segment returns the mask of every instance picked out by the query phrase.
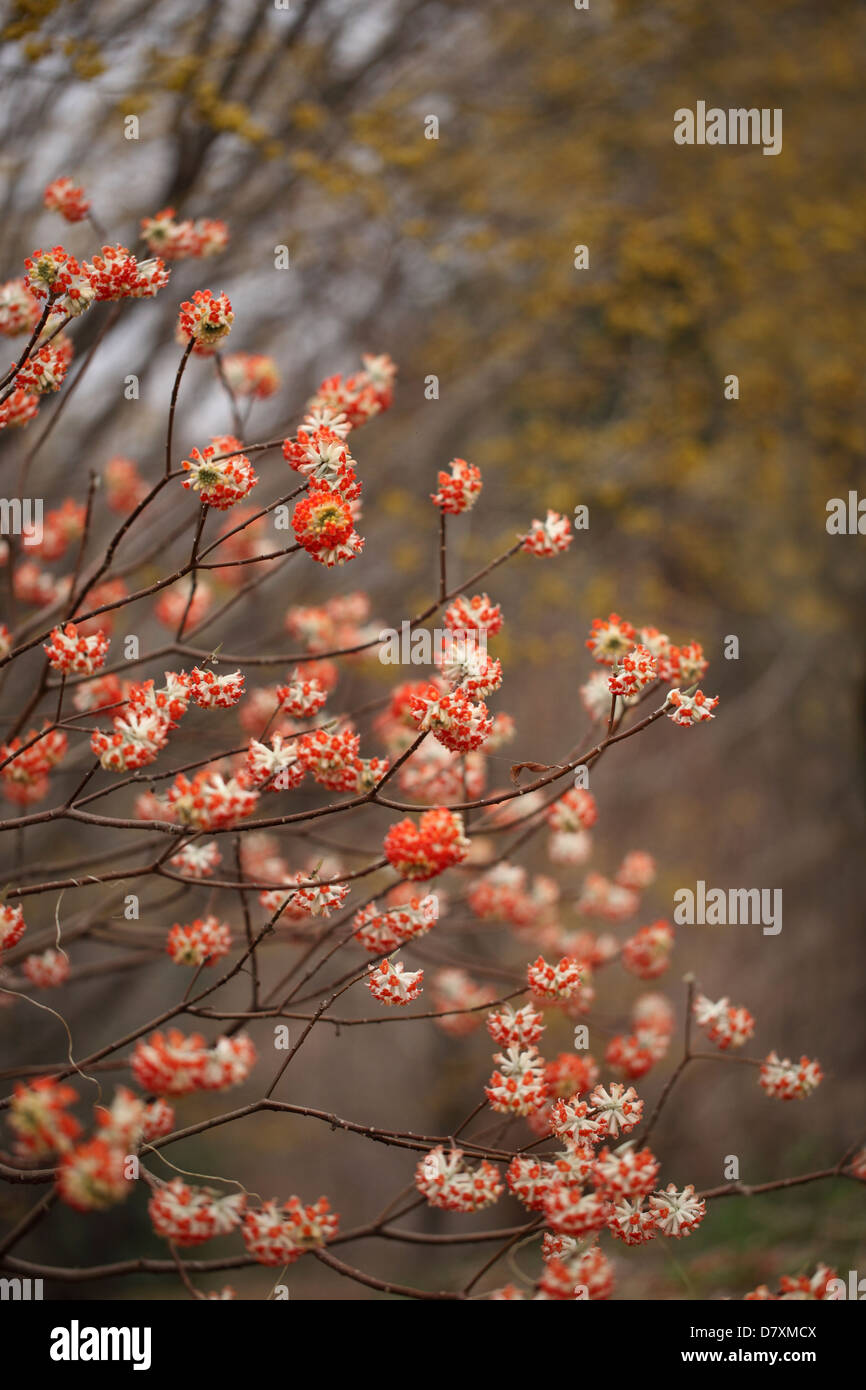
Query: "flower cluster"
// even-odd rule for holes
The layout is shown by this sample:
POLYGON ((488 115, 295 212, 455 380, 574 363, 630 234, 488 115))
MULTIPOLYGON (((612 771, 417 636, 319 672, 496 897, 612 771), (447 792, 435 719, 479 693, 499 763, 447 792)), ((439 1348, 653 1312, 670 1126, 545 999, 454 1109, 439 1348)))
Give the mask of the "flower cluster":
POLYGON ((4 903, 0 903, 0 952, 11 948, 16 945, 23 935, 25 930, 25 922, 22 909, 17 906, 10 906, 4 903))
POLYGON ((615 613, 611 613, 607 619, 595 619, 592 623, 590 636, 585 643, 595 660, 606 666, 614 667, 633 649, 636 633, 632 625, 615 613))
POLYGON ((584 881, 577 906, 580 913, 590 917, 597 917, 610 922, 621 922, 633 915, 639 904, 639 898, 637 893, 616 883, 597 873, 589 873, 584 881))
POLYGON ((48 791, 48 774, 63 760, 68 748, 67 735, 61 730, 46 726, 41 733, 31 729, 23 738, 18 736, 0 746, 0 774, 7 799, 20 804, 28 804, 42 799, 48 791))
POLYGON ((597 808, 594 796, 584 788, 577 787, 571 789, 558 799, 547 809, 546 817, 552 831, 562 833, 573 833, 591 828, 597 821, 597 808))
POLYGON ((96 730, 91 736, 91 748, 105 769, 116 771, 134 770, 151 763, 168 742, 169 734, 186 711, 189 702, 190 678, 184 673, 167 672, 163 687, 156 687, 152 679, 131 685, 127 691, 125 707, 114 717, 112 733, 96 730))
POLYGON ((621 1083, 613 1082, 607 1090, 601 1085, 597 1085, 590 1095, 588 1104, 595 1112, 597 1120, 595 1133, 599 1136, 608 1135, 615 1138, 630 1131, 642 1119, 643 1109, 643 1101, 639 1099, 633 1087, 625 1088, 621 1083))
POLYGON ((706 672, 709 664, 704 655, 702 645, 695 641, 679 646, 669 643, 667 638, 658 633, 653 648, 659 660, 659 673, 662 678, 672 684, 681 684, 688 687, 700 681, 706 672))
POLYGON ((357 465, 340 433, 334 429, 322 426, 309 432, 303 429, 299 430, 297 438, 284 440, 282 451, 287 463, 310 482, 311 487, 333 489, 348 503, 356 501, 361 492, 356 473, 357 465))
POLYGON ((397 367, 386 354, 376 356, 365 353, 362 357, 362 370, 347 377, 334 375, 323 380, 314 396, 307 403, 306 423, 315 427, 320 423, 329 424, 331 428, 348 431, 360 426, 391 406, 397 367))
POLYGON ((420 995, 424 973, 423 969, 413 972, 406 970, 402 963, 383 960, 376 966, 371 966, 368 986, 374 997, 384 1004, 405 1006, 420 995))
POLYGON ((251 1040, 243 1033, 219 1038, 210 1048, 200 1034, 184 1035, 174 1028, 165 1033, 155 1032, 148 1041, 141 1039, 136 1045, 130 1063, 133 1074, 144 1091, 158 1095, 183 1095, 199 1090, 221 1090, 241 1083, 246 1079, 256 1060, 256 1052, 251 1040))
POLYGON ((148 1211, 155 1233, 164 1239, 180 1247, 196 1246, 214 1237, 227 1234, 241 1225, 246 1207, 246 1197, 244 1193, 221 1194, 213 1189, 191 1186, 178 1177, 164 1183, 150 1177, 153 1190, 148 1206, 148 1211))
POLYGON ((30 982, 39 988, 53 988, 62 984, 69 978, 70 964, 67 954, 61 950, 50 948, 41 953, 28 955, 22 963, 22 972, 30 982))
POLYGON ((33 331, 40 317, 40 306, 37 298, 23 278, 17 278, 0 284, 0 334, 7 337, 15 337, 33 331))
POLYGON ((67 344, 46 344, 33 351, 26 363, 17 370, 15 381, 16 389, 35 396, 46 395, 58 390, 65 379, 70 357, 67 344))
POLYGON ((434 1008, 446 1016, 436 1019, 441 1030, 452 1036, 464 1036, 480 1026, 481 1018, 480 1010, 492 1003, 496 996, 496 990, 491 986, 478 984, 460 967, 450 967, 438 971, 433 980, 432 997, 434 1008))
POLYGON ((183 487, 197 492, 202 503, 219 510, 228 510, 246 497, 256 485, 258 478, 247 456, 241 452, 241 442, 232 436, 217 436, 205 449, 192 448, 189 459, 183 460, 181 466, 191 475, 183 481, 183 487))
POLYGON ((506 921, 516 928, 542 925, 550 918, 558 896, 558 888, 554 881, 538 874, 530 884, 526 871, 520 866, 502 862, 495 865, 470 885, 466 901, 473 912, 481 919, 497 918, 506 921))
POLYGON ((154 608, 154 616, 170 630, 180 629, 182 635, 202 621, 210 606, 213 591, 203 578, 199 578, 194 586, 192 580, 188 577, 181 583, 173 586, 161 595, 154 608))
POLYGON ((364 541, 354 530, 354 518, 351 506, 342 493, 324 483, 317 483, 296 505, 292 518, 292 525, 299 543, 313 559, 329 567, 343 563, 361 552, 364 541))
POLYGON ((522 1047, 516 1044, 507 1046, 505 1052, 496 1054, 493 1059, 498 1065, 484 1091, 492 1109, 504 1114, 528 1115, 536 1111, 543 1105, 548 1092, 544 1074, 544 1060, 534 1046, 522 1047))
POLYGON ((260 400, 266 399, 276 392, 280 384, 280 377, 274 360, 269 356, 261 354, 236 353, 227 355, 223 361, 223 370, 230 390, 235 396, 260 400))
POLYGON ((82 271, 97 301, 115 301, 127 298, 147 298, 153 296, 168 284, 169 274, 161 259, 156 258, 140 262, 128 249, 119 245, 103 247, 101 254, 94 255, 92 261, 83 262, 82 271))
POLYGON ((186 925, 174 924, 169 932, 166 949, 172 960, 177 964, 197 966, 214 964, 231 950, 231 932, 230 927, 211 914, 203 918, 198 918, 186 925))
POLYGON ((650 886, 654 882, 656 874, 656 866, 653 857, 644 851, 631 851, 625 855, 621 864, 615 875, 615 881, 618 886, 623 887, 630 891, 639 892, 650 886))
POLYGON ((253 785, 260 788, 266 786, 273 790, 288 790, 300 785, 306 774, 308 764, 302 753, 299 740, 293 736, 285 739, 279 734, 273 734, 269 745, 251 738, 247 752, 243 776, 253 785))
POLYGON ((550 1001, 568 1000, 578 993, 586 975, 586 964, 564 955, 554 967, 540 955, 527 969, 527 977, 530 989, 537 998, 550 1001))
POLYGON ((422 732, 433 732, 435 738, 446 748, 453 752, 466 753, 483 746, 492 731, 493 723, 486 705, 481 701, 474 703, 459 689, 443 695, 432 685, 427 693, 415 695, 412 700, 412 712, 417 728, 422 732))
POLYGON ((361 554, 365 542, 354 527, 358 518, 361 489, 354 460, 345 442, 350 432, 392 403, 395 368, 389 357, 363 357, 365 370, 345 380, 337 376, 326 379, 307 405, 304 421, 295 438, 284 439, 283 454, 289 465, 306 479, 309 490, 297 503, 291 520, 297 541, 315 561, 329 567, 343 564, 361 554))
POLYGON ((778 1292, 771 1292, 767 1285, 761 1285, 744 1296, 744 1300, 767 1301, 837 1301, 846 1296, 838 1287, 836 1271, 820 1263, 812 1275, 785 1276, 781 1278, 778 1292))
POLYGON ((211 670, 194 667, 189 676, 189 693, 192 700, 201 708, 207 709, 218 708, 229 708, 237 704, 243 695, 244 687, 244 676, 239 670, 219 676, 211 670))
POLYGON ((799 1063, 792 1063, 788 1058, 780 1059, 773 1050, 762 1064, 759 1076, 759 1084, 768 1096, 784 1100, 805 1098, 818 1086, 823 1078, 823 1073, 818 1062, 802 1056, 799 1063))
POLYGON ((465 834, 461 816, 444 808, 438 808, 422 813, 417 824, 407 818, 393 825, 385 837, 383 849, 388 861, 406 878, 413 880, 426 880, 436 876, 464 859, 469 849, 469 841, 465 834))
POLYGON ((337 732, 318 730, 304 734, 297 740, 296 749, 302 764, 319 784, 333 791, 353 791, 359 788, 359 775, 363 770, 361 761, 358 757, 360 738, 351 727, 346 727, 337 732))
MULTIPOLYGON (((441 661, 437 660, 445 680, 449 682, 455 691, 470 699, 488 696, 498 689, 502 682, 502 665, 499 659, 490 657, 483 647, 479 645, 472 634, 452 633, 449 629, 450 640, 443 651, 441 661)), ((418 695, 424 695, 424 691, 418 691, 418 695)))
POLYGON ((66 1204, 81 1211, 104 1210, 123 1200, 130 1190, 130 1183, 126 1175, 124 1149, 99 1138, 94 1138, 62 1154, 57 1171, 56 1184, 58 1194, 66 1204))
POLYGON ((43 646, 50 664, 54 669, 66 674, 82 674, 91 675, 105 663, 110 639, 100 630, 89 635, 83 635, 75 624, 70 622, 63 627, 55 627, 48 642, 43 646))
POLYGON ((221 862, 222 857, 215 841, 199 841, 184 845, 169 861, 172 867, 191 878, 200 879, 210 877, 221 862))
POLYGON ((607 1064, 631 1081, 646 1074, 668 1052, 674 1024, 673 1011, 664 996, 648 994, 639 997, 633 1007, 630 1020, 631 1033, 616 1034, 609 1042, 605 1054, 607 1064))
POLYGON ((669 965, 674 942, 674 933, 669 924, 662 919, 647 926, 643 927, 623 944, 621 954, 622 962, 626 969, 643 979, 652 979, 664 973, 669 965))
MULTIPOLYGON (((0 430, 10 427, 22 427, 29 423, 36 416, 39 406, 39 397, 21 388, 15 388, 0 404, 0 430)), ((39 602, 50 602, 50 591, 44 598, 38 597, 32 601, 39 602)), ((20 595, 20 585, 16 583, 16 588, 20 595)), ((47 575, 44 582, 48 582, 47 575)))
POLYGON ((521 1047, 531 1046, 537 1043, 545 1027, 543 1017, 530 1002, 515 1010, 511 1004, 506 1004, 502 1008, 489 1013, 486 1021, 488 1030, 493 1040, 503 1046, 514 1045, 521 1047))
POLYGON ((221 773, 205 769, 189 780, 183 772, 177 775, 166 795, 168 817, 199 830, 212 831, 230 828, 252 812, 258 802, 258 793, 235 778, 226 779, 221 773))
POLYGON ((441 1145, 432 1149, 416 1166, 415 1185, 431 1207, 452 1211, 468 1212, 481 1210, 495 1203, 505 1187, 495 1166, 485 1159, 471 1167, 461 1149, 453 1148, 447 1151, 441 1145))
POLYGON ((276 694, 281 710, 285 713, 298 718, 312 717, 321 709, 327 700, 327 692, 318 678, 314 676, 304 679, 297 666, 292 677, 287 684, 277 687, 276 694))
POLYGON ((731 1006, 726 997, 714 1002, 699 993, 693 1002, 693 1014, 699 1026, 703 1029, 710 1041, 714 1042, 723 1050, 732 1047, 741 1047, 754 1034, 754 1018, 746 1008, 739 1006, 731 1006))
POLYGON ((37 298, 53 302, 62 296, 73 296, 78 288, 77 283, 82 274, 82 267, 61 245, 48 251, 38 248, 24 261, 29 289, 37 298))
POLYGON ((538 556, 545 557, 566 551, 573 540, 571 524, 568 518, 548 508, 544 521, 534 519, 523 543, 523 549, 538 556))
POLYGON ((607 1300, 611 1295, 614 1287, 613 1271, 610 1263, 597 1243, 584 1250, 577 1240, 571 1237, 546 1233, 543 1251, 545 1267, 538 1284, 537 1300, 570 1301, 578 1297, 593 1301, 607 1300))
POLYGON ((591 1180, 597 1191, 610 1200, 646 1196, 653 1190, 660 1168, 659 1162, 648 1148, 636 1149, 630 1140, 611 1151, 605 1146, 596 1156, 591 1180))
POLYGON ((313 871, 310 877, 300 872, 287 880, 284 886, 276 889, 263 891, 260 895, 259 901, 269 912, 299 921, 307 917, 329 917, 333 911, 341 906, 350 892, 350 884, 338 881, 319 881, 317 873, 313 871))
POLYGON ((469 597, 460 594, 445 610, 443 619, 445 627, 460 634, 473 633, 485 633, 492 636, 501 631, 503 619, 500 605, 493 603, 486 593, 469 597))
POLYGON ((216 219, 190 219, 176 220, 175 208, 168 207, 156 213, 153 217, 142 219, 141 229, 143 238, 152 252, 157 253, 170 261, 193 257, 198 258, 214 255, 223 250, 228 241, 228 230, 225 223, 216 219))
POLYGON ((304 1205, 299 1197, 293 1195, 281 1208, 275 1200, 265 1203, 261 1208, 247 1210, 242 1230, 243 1240, 247 1250, 260 1263, 267 1266, 283 1266, 293 1263, 308 1251, 322 1247, 338 1233, 339 1215, 331 1211, 329 1201, 323 1196, 314 1204, 304 1205))
POLYGON ((700 1224, 706 1213, 705 1201, 696 1197, 694 1185, 689 1184, 679 1192, 672 1182, 649 1199, 650 1205, 658 1230, 668 1237, 681 1238, 690 1234, 700 1224))
POLYGON ((427 933, 439 917, 439 901, 437 895, 429 894, 422 898, 413 897, 407 901, 395 902, 381 910, 374 901, 358 911, 353 918, 354 937, 371 953, 380 954, 394 950, 408 941, 427 933))
POLYGON ((454 458, 448 466, 450 472, 443 470, 438 473, 438 490, 430 497, 443 513, 459 514, 472 509, 483 487, 481 470, 461 458, 454 458))
POLYGON ((68 1150, 81 1133, 80 1123, 67 1111, 78 1099, 73 1088, 50 1077, 33 1079, 26 1085, 16 1082, 10 1107, 9 1122, 15 1136, 15 1152, 23 1157, 36 1158, 68 1150))
MULTIPOLYGON (((294 605, 288 608, 285 618, 285 630, 301 643, 312 656, 333 647, 341 648, 354 646, 375 633, 376 625, 366 625, 370 614, 370 599, 363 592, 352 592, 331 599, 319 606, 313 607, 294 605)), ((333 662, 317 661, 305 668, 304 674, 315 674, 328 691, 337 684, 338 671, 333 662)))
POLYGON ((578 1146, 597 1143, 606 1137, 616 1138, 628 1133, 640 1122, 643 1114, 643 1103, 632 1087, 625 1088, 622 1083, 613 1082, 606 1088, 598 1084, 584 1101, 573 1096, 569 1099, 560 1099, 553 1104, 549 1117, 550 1130, 570 1143, 578 1146))
POLYGON ((48 184, 44 192, 43 199, 46 209, 60 213, 69 223, 76 223, 87 217, 90 207, 90 202, 86 197, 83 188, 76 186, 70 177, 60 177, 48 184))
POLYGON ((210 355, 230 332, 234 319, 234 315, 230 301, 225 293, 214 296, 210 290, 197 290, 190 299, 181 303, 178 320, 178 334, 185 341, 192 341, 198 354, 210 355))
POLYGON ((58 1194, 66 1204, 83 1211, 102 1210, 123 1201, 131 1190, 131 1182, 137 1175, 137 1167, 128 1159, 143 1143, 169 1133, 173 1126, 174 1116, 171 1107, 161 1101, 145 1102, 121 1085, 117 1088, 110 1107, 94 1106, 96 1129, 91 1139, 65 1151, 58 1166, 56 1182, 58 1194))
POLYGON ((675 688, 668 694, 668 703, 670 707, 666 716, 679 726, 686 727, 696 723, 706 722, 714 717, 713 711, 718 705, 719 697, 708 697, 699 689, 692 695, 675 688))
POLYGON ((658 667, 656 659, 648 648, 639 644, 617 662, 608 681, 608 686, 612 695, 631 696, 639 694, 642 689, 653 681, 658 676, 658 667))

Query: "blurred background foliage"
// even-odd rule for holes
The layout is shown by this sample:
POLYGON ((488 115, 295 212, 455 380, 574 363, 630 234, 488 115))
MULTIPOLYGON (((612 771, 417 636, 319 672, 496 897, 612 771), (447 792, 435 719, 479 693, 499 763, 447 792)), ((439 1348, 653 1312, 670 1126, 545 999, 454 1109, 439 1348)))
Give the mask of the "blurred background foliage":
MULTIPOLYGON (((684 929, 671 980, 693 968, 707 991, 747 1004, 758 1017, 757 1049, 820 1056, 829 1080, 808 1107, 770 1105, 737 1067, 688 1077, 657 1138, 686 1165, 676 1181, 721 1182, 719 1154, 739 1153, 747 1182, 835 1160, 862 1123, 862 770, 862 537, 826 535, 826 505, 862 478, 866 191, 853 173, 862 155, 865 8, 854 0, 732 0, 717 6, 690 0, 593 0, 586 12, 565 3, 307 0, 230 3, 18 0, 4 16, 0 247, 7 277, 34 246, 63 242, 80 256, 94 249, 87 227, 63 229, 40 208, 43 185, 62 173, 84 183, 111 238, 136 247, 139 219, 171 203, 181 215, 226 218, 232 240, 215 262, 177 264, 169 290, 150 303, 126 305, 103 353, 32 468, 32 490, 83 497, 87 472, 120 451, 157 476, 167 395, 178 359, 172 328, 178 299, 202 285, 229 292, 237 314, 231 349, 273 353, 285 384, 253 418, 250 439, 286 433, 321 376, 355 367, 360 351, 390 352, 401 365, 396 406, 356 442, 365 491, 366 556, 337 576, 294 567, 225 632, 233 651, 280 650, 284 606, 366 586, 382 619, 396 625, 430 597, 436 561, 429 495, 437 469, 458 453, 483 467, 486 488, 476 511, 452 527, 454 577, 478 567, 546 508, 590 507, 590 523, 563 560, 519 559, 488 585, 505 610, 506 683, 497 704, 518 717, 518 742, 501 758, 556 758, 571 738, 589 620, 612 609, 704 646, 714 662, 704 687, 724 697, 715 725, 687 734, 666 727, 610 755, 593 786, 602 809, 597 868, 613 870, 623 847, 648 848, 663 864, 655 916, 667 912, 674 887, 695 882, 784 888, 784 932, 772 939, 755 928, 684 929), (753 147, 679 147, 672 141, 674 109, 707 105, 782 108, 784 149, 773 159, 753 147), (141 377, 141 401, 122 401, 125 374, 141 377), (289 246, 291 271, 274 272, 274 246, 289 246), (124 140, 125 115, 139 115, 140 140, 124 140), (739 661, 722 660, 723 640, 739 637, 739 661), (739 400, 723 398, 727 374, 739 376, 739 400), (589 247, 589 268, 573 268, 577 245, 589 247), (439 119, 439 139, 425 139, 426 117, 439 119), (439 399, 424 398, 429 375, 439 378, 439 399)), ((735 1292, 792 1265, 853 1258, 846 1226, 860 1193, 835 1188, 725 1205, 678 1257, 703 1295, 721 1283, 735 1292)), ((207 364, 192 363, 178 421, 180 449, 229 426, 226 402, 207 364)), ((444 1049, 412 1052, 449 1115, 463 1114, 486 1064, 487 1039, 476 1037, 443 1088, 444 1049)), ((632 1296, 684 1297, 686 1285, 652 1255, 618 1261, 632 1296)), ((344 1180, 378 1191, 406 1167, 347 1140, 344 1180)), ((335 1108, 354 1103, 361 1077, 332 1076, 335 1108)), ((316 1268, 298 1277, 336 1297, 349 1292, 316 1268)), ((99 331, 95 313, 73 332, 80 355, 99 331)), ((294 1127, 313 1171, 319 1139, 294 1127)), ((285 482, 279 460, 261 468, 268 485, 285 482)), ((417 1254, 400 1251, 404 1274, 418 1274, 417 1254)), ((328 1066, 320 1044, 304 1067, 328 1066)))

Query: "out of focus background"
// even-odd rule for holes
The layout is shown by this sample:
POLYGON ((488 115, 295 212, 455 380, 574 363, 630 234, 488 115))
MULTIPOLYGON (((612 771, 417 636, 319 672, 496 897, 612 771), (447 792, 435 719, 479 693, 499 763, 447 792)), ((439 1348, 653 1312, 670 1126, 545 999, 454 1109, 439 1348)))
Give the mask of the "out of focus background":
MULTIPOLYGON (((231 240, 216 259, 176 263, 169 287, 151 302, 128 304, 29 470, 28 495, 83 499, 88 474, 121 453, 153 481, 160 472, 167 402, 179 355, 173 332, 178 302, 199 287, 228 292, 235 310, 231 350, 272 354, 283 385, 253 413, 247 442, 287 435, 323 375, 356 370, 361 352, 390 353, 400 366, 394 407, 351 440, 364 483, 364 557, 338 572, 295 560, 210 632, 233 653, 285 649, 284 609, 365 588, 382 623, 396 626, 431 599, 437 577, 431 493, 437 470, 458 454, 483 468, 485 488, 477 508, 450 528, 454 579, 483 565, 547 508, 589 507, 590 524, 555 561, 522 556, 484 584, 507 618, 496 648, 506 675, 494 706, 515 716, 518 737, 499 757, 503 786, 512 760, 556 761, 586 725, 577 690, 593 666, 584 645, 590 621, 611 611, 703 645, 712 662, 703 688, 722 697, 715 723, 689 732, 660 726, 606 756, 591 784, 600 808, 593 867, 612 874, 625 849, 647 849, 661 865, 646 920, 671 914, 674 889, 696 883, 783 890, 784 927, 774 938, 751 926, 682 928, 665 987, 682 1015, 685 971, 695 971, 706 994, 749 1006, 758 1023, 749 1054, 818 1057, 827 1081, 807 1103, 768 1101, 749 1068, 695 1063, 653 1136, 665 1182, 720 1185, 726 1156, 737 1154, 745 1183, 831 1165, 863 1132, 863 536, 827 534, 826 506, 862 480, 866 194, 857 174, 866 110, 862 81, 866 11, 854 0, 613 3, 410 0, 294 0, 290 2, 19 3, 4 8, 0 129, 2 279, 19 275, 25 254, 60 241, 81 258, 97 249, 88 224, 69 228, 41 207, 45 183, 64 174, 83 184, 111 241, 139 248, 139 220, 171 204, 179 216, 224 218, 231 240), (673 111, 696 104, 783 110, 783 153, 768 159, 756 147, 682 147, 673 142, 673 111), (274 272, 274 247, 288 247, 290 270, 274 272), (140 399, 123 399, 127 375, 140 378, 140 399), (123 138, 127 115, 138 116, 140 139, 123 138), (727 375, 739 377, 739 400, 724 399, 727 375), (575 246, 588 246, 589 268, 574 269, 575 246), (729 636, 739 638, 738 660, 722 655, 729 636)), ((701 1230, 674 1251, 614 1249, 619 1296, 648 1299, 729 1296, 824 1263, 862 1270, 862 1190, 842 1181, 716 1204, 701 1230)), ((445 1133, 471 1109, 490 1064, 486 1032, 455 1041, 425 1025, 407 1027, 315 1035, 294 1066, 283 1096, 368 1122, 445 1133)), ((412 1173, 406 1156, 305 1122, 269 1117, 172 1148, 172 1161, 201 1172, 224 1171, 264 1194, 329 1192, 348 1225, 372 1218, 412 1173)), ((100 1217, 64 1212, 21 1253, 67 1265, 160 1253, 141 1201, 100 1217)), ((106 993, 98 978, 69 989, 62 1009, 89 1049, 175 995, 175 968, 157 961, 106 993)), ((485 1247, 449 1251, 364 1243, 341 1252, 367 1270, 445 1288, 484 1260, 485 1247)), ((213 366, 193 359, 184 382, 175 443, 183 451, 232 425, 213 366)), ((17 1009, 5 1011, 4 1066, 62 1058, 66 1044, 55 1025, 17 1009)), ((366 1293, 307 1259, 291 1273, 292 1297, 364 1297, 366 1293)), ((341 709, 386 692, 392 673, 374 661, 353 666, 338 694, 341 709)), ((163 1284, 146 1278, 74 1288, 92 1297, 169 1297, 163 1284)), ((638 983, 616 971, 599 988, 605 1015, 626 1014, 638 983)), ((44 424, 0 438, 7 478, 17 473, 44 424)), ((76 854, 69 831, 41 828, 32 845, 42 862, 76 854)), ((256 464, 268 497, 288 488, 281 458, 256 464)), ((507 932, 477 948, 519 967, 521 950, 507 932)), ((92 313, 72 330, 80 363, 103 323, 92 313)), ((677 1047, 638 1089, 652 1104, 677 1058, 677 1047)), ((267 1270, 232 1274, 241 1295, 265 1296, 267 1270)), ((151 543, 177 522, 177 497, 154 509, 151 543)), ((460 1219, 424 1214, 416 1229, 458 1230, 460 1219)), ((181 1113, 191 1124, 214 1102, 191 1097, 181 1113)), ((18 1216, 22 1195, 3 1193, 0 1216, 18 1216)), ((541 842, 520 861, 548 872, 541 842)), ((386 824, 373 816, 365 846, 376 847, 386 824)), ((143 609, 142 640, 165 640, 143 609)), ((33 916, 47 929, 54 906, 42 898, 33 916)), ((170 546, 142 582, 168 571, 170 546)), ((519 1218, 500 1202, 491 1224, 519 1218)), ((64 912, 95 906, 70 893, 64 912)), ((100 513, 94 541, 117 523, 100 513)), ((549 1047, 570 1048, 568 1025, 549 1047)))

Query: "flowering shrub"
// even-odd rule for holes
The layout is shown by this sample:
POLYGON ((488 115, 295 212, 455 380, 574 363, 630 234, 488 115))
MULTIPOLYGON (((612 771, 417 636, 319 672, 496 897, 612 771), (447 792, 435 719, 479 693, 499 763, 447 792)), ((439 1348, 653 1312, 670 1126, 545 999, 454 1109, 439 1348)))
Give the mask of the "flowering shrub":
MULTIPOLYGON (((381 645, 362 589, 285 609, 284 628, 299 651, 230 655, 196 636, 293 555, 325 584, 348 566, 363 575, 362 497, 375 420, 392 405, 397 369, 387 355, 365 356, 358 372, 324 379, 281 439, 248 441, 249 408, 278 390, 277 366, 262 354, 224 354, 225 341, 244 321, 225 293, 198 288, 177 310, 179 359, 166 416, 165 460, 108 460, 102 496, 76 488, 48 518, 36 553, 8 552, 13 594, 34 611, 3 629, 0 668, 30 671, 34 693, 12 709, 0 755, 0 786, 10 809, 2 828, 22 834, 59 822, 115 831, 117 859, 82 852, 73 878, 51 862, 7 886, 0 912, 3 998, 21 1015, 49 989, 60 1012, 78 980, 123 969, 127 947, 120 929, 97 937, 105 959, 94 965, 63 921, 62 894, 114 883, 177 890, 182 920, 135 943, 187 969, 160 1011, 89 1051, 81 1026, 69 1061, 19 1079, 6 1099, 6 1178, 53 1186, 60 1201, 87 1214, 139 1200, 173 1257, 150 1265, 169 1277, 183 1271, 176 1250, 232 1237, 231 1255, 217 1248, 206 1266, 289 1266, 307 1254, 361 1284, 424 1298, 428 1290, 397 1287, 336 1258, 331 1247, 356 1238, 331 1209, 339 1190, 308 1204, 289 1192, 263 1201, 253 1177, 173 1175, 169 1151, 191 1124, 199 1135, 261 1113, 290 1114, 405 1150, 407 1179, 429 1207, 468 1217, 501 1201, 517 1204, 519 1228, 502 1232, 503 1252, 517 1239, 536 1240, 541 1267, 520 1286, 488 1282, 490 1298, 608 1299, 617 1287, 611 1251, 686 1237, 712 1218, 715 1201, 745 1190, 736 1182, 698 1193, 684 1157, 649 1145, 678 1073, 695 1059, 745 1060, 768 1100, 807 1100, 823 1079, 817 1060, 740 1056, 758 1026, 747 1007, 709 999, 688 980, 684 1055, 674 1052, 675 1005, 665 994, 643 991, 609 1030, 605 1053, 540 1051, 543 1037, 592 1018, 609 976, 655 982, 670 970, 676 949, 674 926, 643 901, 657 874, 651 853, 629 848, 612 878, 591 869, 575 887, 572 872, 589 861, 604 823, 602 796, 580 784, 622 742, 636 735, 680 740, 673 730, 714 720, 720 702, 699 689, 709 665, 698 641, 677 644, 614 613, 592 620, 581 696, 591 727, 554 765, 517 763, 503 788, 500 751, 515 734, 512 716, 484 703, 507 689, 509 660, 485 651, 507 623, 501 605, 483 589, 503 563, 563 562, 573 538, 568 518, 549 508, 462 584, 449 570, 449 520, 482 505, 482 470, 461 458, 450 460, 424 501, 439 533, 437 597, 408 624, 414 634, 437 615, 454 640, 422 679, 400 682, 373 706, 345 712, 334 697, 344 668, 381 645), (437 1031, 455 1059, 470 1033, 492 1039, 492 1069, 474 1070, 474 1110, 451 1136, 392 1130, 304 1105, 280 1083, 312 1031, 342 1022, 336 1002, 346 995, 353 1029, 386 1023, 437 1031), (235 428, 179 459, 173 432, 189 371, 217 370, 232 403, 235 428), (188 562, 159 575, 159 554, 118 566, 115 551, 165 494, 192 538, 188 562), (161 648, 107 659, 118 614, 144 604, 172 636, 161 648), (509 941, 519 965, 465 960, 453 940, 467 920, 509 941), (89 1069, 110 1059, 138 1089, 118 1084, 108 1105, 91 1103, 89 1069), (377 811, 379 841, 330 844, 328 827, 377 811), (101 554, 90 553, 95 512, 102 501, 122 519, 101 554), (532 841, 544 845, 554 873, 530 875, 517 858, 532 841), (271 1050, 272 1027, 283 1018, 302 1022, 290 1045, 271 1050), (291 505, 289 545, 268 543, 270 521, 291 505), (280 470, 275 493, 250 462, 270 455, 280 470), (679 1066, 663 1090, 651 1074, 669 1057, 679 1066), (233 986, 250 981, 250 1003, 238 1009, 233 986), (206 1095, 244 1087, 237 1105, 206 1095), (695 1026, 715 1052, 695 1051, 695 1026), (204 1109, 183 1109, 196 1092, 204 1109)), ((174 262, 223 249, 230 235, 223 222, 178 220, 170 207, 144 221, 145 261, 121 245, 35 251, 0 292, 0 333, 26 340, 0 386, 0 429, 25 430, 65 386, 79 319, 107 312, 100 306, 170 295, 174 262)), ((88 220, 86 192, 62 176, 45 190, 45 206, 75 225, 88 220)), ((762 1288, 748 1297, 823 1297, 824 1267, 809 1281, 782 1277, 779 1295, 762 1288)), ((864 1181, 863 1151, 829 1171, 864 1181)), ((467 1297, 487 1266, 466 1286, 436 1296, 467 1297)), ((388 1215, 361 1229, 381 1235, 388 1215)))

